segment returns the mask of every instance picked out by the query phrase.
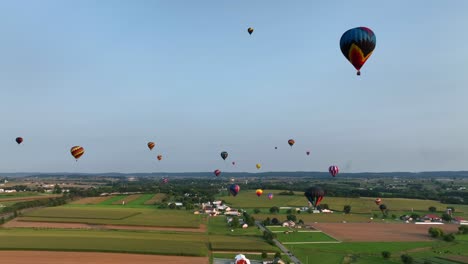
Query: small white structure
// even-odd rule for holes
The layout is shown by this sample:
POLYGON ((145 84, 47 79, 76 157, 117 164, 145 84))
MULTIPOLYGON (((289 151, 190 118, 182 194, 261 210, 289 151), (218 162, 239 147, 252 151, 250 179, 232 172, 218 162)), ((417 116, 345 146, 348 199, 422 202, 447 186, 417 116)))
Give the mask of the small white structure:
POLYGON ((0 193, 3 193, 5 190, 4 189, 0 189, 0 193))
POLYGON ((295 222, 288 220, 290 221, 286 221, 282 223, 282 226, 285 227, 293 227, 295 226, 295 222))
POLYGON ((231 210, 224 213, 226 214, 224 215, 229 216, 239 216, 241 215, 240 212, 239 212, 236 210, 231 210))
POLYGON ((248 224, 243 224, 242 227, 244 229, 248 228, 248 224))
POLYGON ((242 254, 238 254, 235 258, 235 264, 250 264, 250 260, 245 257, 246 256, 242 254))

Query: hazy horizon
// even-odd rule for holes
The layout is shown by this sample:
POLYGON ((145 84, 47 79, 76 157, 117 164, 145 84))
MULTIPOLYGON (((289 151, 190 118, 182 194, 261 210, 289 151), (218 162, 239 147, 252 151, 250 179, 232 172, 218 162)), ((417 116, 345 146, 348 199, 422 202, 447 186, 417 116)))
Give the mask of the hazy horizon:
POLYGON ((468 112, 468 77, 465 73, 468 59, 467 1, 400 1, 385 3, 372 1, 317 3, 309 1, 282 2, 278 1, 195 2, 151 1, 43 1, 0 2, 1 59, 0 64, 0 144, 1 170, 9 173, 29 171, 46 172, 66 171, 70 173, 141 172, 208 172, 218 169, 228 172, 309 171, 327 172, 329 165, 338 165, 341 172, 382 172, 457 171, 468 170, 468 123, 464 122, 468 112), (357 26, 367 26, 375 32, 377 40, 375 51, 362 69, 360 77, 339 50, 339 40, 344 31, 357 26), (85 153, 76 163, 69 149, 76 145, 84 147, 85 153), (157 143, 152 152, 146 145, 149 140, 157 143), (222 150, 230 154, 225 162, 219 155, 222 150), (292 148, 286 143, 291 137, 297 142, 292 148), (14 140, 19 136, 25 139, 20 146, 14 140), (251 36, 247 32, 248 26, 256 29, 251 36), (155 160, 158 153, 163 155, 163 161, 155 160), (262 163, 261 171, 254 168, 257 163, 262 163))

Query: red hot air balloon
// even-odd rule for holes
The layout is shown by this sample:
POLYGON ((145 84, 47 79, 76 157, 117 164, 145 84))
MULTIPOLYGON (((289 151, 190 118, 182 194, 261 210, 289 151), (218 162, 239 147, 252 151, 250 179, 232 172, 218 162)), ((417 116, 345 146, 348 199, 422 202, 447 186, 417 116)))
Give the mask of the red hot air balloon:
POLYGON ((163 184, 167 184, 169 180, 167 179, 169 178, 163 178, 162 181, 163 184))
POLYGON ((158 155, 157 158, 160 162, 161 161, 163 157, 162 155, 158 155))
POLYGON ((240 189, 239 185, 233 184, 229 187, 229 191, 234 197, 239 193, 240 189))
POLYGON ((84 148, 80 146, 73 146, 70 151, 72 156, 76 159, 77 162, 78 160, 84 153, 84 148))
POLYGON ((219 176, 221 173, 222 172, 218 169, 217 168, 214 172, 215 176, 219 176))
POLYGON ((380 205, 382 201, 382 199, 380 198, 379 198, 375 199, 375 201, 376 205, 380 205))
POLYGON ((339 168, 337 166, 333 165, 329 167, 329 172, 334 178, 339 172, 339 168))
POLYGON ((17 137, 16 140, 17 144, 21 144, 23 142, 23 138, 21 137, 17 137))

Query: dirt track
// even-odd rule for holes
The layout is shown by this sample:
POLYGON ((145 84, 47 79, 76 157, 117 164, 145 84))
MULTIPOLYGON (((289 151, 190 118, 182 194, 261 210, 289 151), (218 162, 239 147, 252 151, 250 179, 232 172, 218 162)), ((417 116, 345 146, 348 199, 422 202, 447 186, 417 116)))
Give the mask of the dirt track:
POLYGON ((108 229, 127 230, 135 230, 158 231, 169 231, 192 232, 206 232, 206 225, 200 225, 200 228, 187 228, 165 227, 158 227, 136 226, 110 225, 93 225, 77 223, 65 223, 43 222, 35 222, 17 221, 17 219, 14 219, 1 226, 7 228, 16 228, 20 227, 27 228, 47 228, 70 229, 91 229, 104 230, 108 229))
POLYGON ((148 255, 109 253, 74 252, 31 251, 0 251, 1 259, 1 263, 16 264, 87 264, 126 264, 130 263, 135 264, 160 263, 173 264, 181 264, 185 263, 190 264, 205 264, 209 263, 208 257, 192 257, 170 256, 148 255))
POLYGON ((428 234, 428 229, 432 226, 440 228, 449 233, 458 231, 458 225, 448 224, 450 225, 427 225, 405 224, 390 224, 368 223, 317 223, 312 225, 313 227, 335 238, 345 242, 377 242, 422 241, 430 241, 431 239, 428 234))

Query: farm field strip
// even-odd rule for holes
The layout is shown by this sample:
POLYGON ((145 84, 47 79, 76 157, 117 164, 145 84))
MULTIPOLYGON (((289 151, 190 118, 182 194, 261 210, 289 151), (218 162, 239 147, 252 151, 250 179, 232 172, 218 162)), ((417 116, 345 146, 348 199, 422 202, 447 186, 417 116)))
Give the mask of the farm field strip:
POLYGON ((146 201, 150 200, 154 195, 152 194, 142 194, 141 196, 136 199, 135 199, 132 201, 128 202, 128 205, 145 205, 146 201))
POLYGON ((22 229, 4 229, 0 231, 1 238, 0 243, 0 249, 46 250, 73 251, 87 251, 120 252, 154 254, 189 256, 207 256, 207 248, 206 243, 201 243, 200 234, 186 233, 161 232, 121 231, 71 230, 44 230, 22 229))
POLYGON ((334 243, 342 243, 342 241, 310 241, 308 242, 283 242, 281 243, 285 245, 292 244, 317 244, 334 243))
POLYGON ((26 214, 22 217, 18 218, 19 221, 36 222, 78 223, 104 225, 115 225, 138 226, 192 228, 199 228, 201 219, 199 215, 194 215, 189 212, 180 210, 170 210, 139 208, 108 208, 89 206, 91 207, 71 207, 61 206, 59 207, 52 207, 40 209, 26 214))
POLYGON ((98 197, 88 197, 80 199, 69 204, 91 205, 95 205, 105 201, 111 198, 111 196, 102 196, 98 197))
POLYGON ((0 199, 0 202, 19 202, 24 201, 39 200, 53 198, 61 197, 63 195, 35 195, 37 196, 16 197, 12 197, 4 198, 0 199))
POLYGON ((146 205, 155 205, 153 204, 158 203, 162 201, 166 196, 166 194, 162 193, 158 193, 156 194, 150 199, 143 203, 146 205))
POLYGON ((130 195, 126 196, 119 200, 113 202, 112 204, 114 205, 118 205, 127 204, 137 199, 141 196, 143 195, 139 194, 132 194, 134 195, 130 195))

